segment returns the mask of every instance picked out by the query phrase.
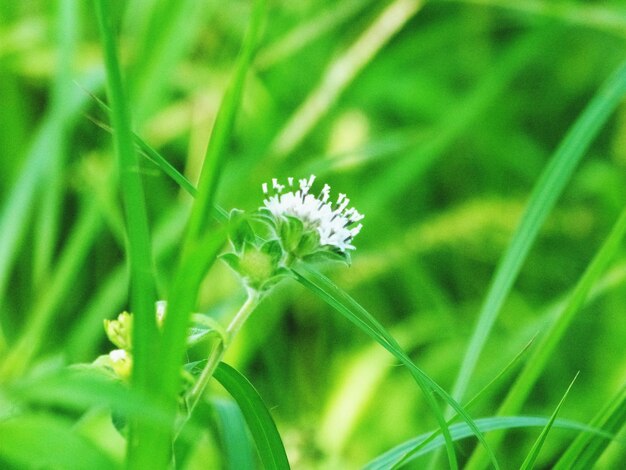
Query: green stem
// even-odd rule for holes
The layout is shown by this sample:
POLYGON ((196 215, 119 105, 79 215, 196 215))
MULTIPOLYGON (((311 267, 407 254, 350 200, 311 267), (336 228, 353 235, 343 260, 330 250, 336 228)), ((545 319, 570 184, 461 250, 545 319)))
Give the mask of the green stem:
POLYGON ((247 298, 245 302, 233 318, 226 329, 226 338, 217 340, 218 342, 209 355, 205 366, 200 376, 189 393, 187 402, 188 404, 188 416, 191 416, 209 382, 211 379, 215 370, 221 361, 231 342, 254 310, 258 305, 263 295, 255 290, 249 290, 247 298))
POLYGON ((261 299, 262 294, 255 290, 250 289, 248 292, 248 296, 246 301, 231 321, 226 330, 227 336, 227 341, 230 342, 240 329, 252 312, 258 305, 261 299))

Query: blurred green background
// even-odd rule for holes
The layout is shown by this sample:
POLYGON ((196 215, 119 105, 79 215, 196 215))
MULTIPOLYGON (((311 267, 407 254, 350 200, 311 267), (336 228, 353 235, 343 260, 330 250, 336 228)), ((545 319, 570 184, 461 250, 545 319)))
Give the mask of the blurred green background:
MULTIPOLYGON (((345 192, 365 218, 351 267, 330 266, 324 271, 389 328, 417 364, 447 390, 451 390, 497 264, 506 249, 534 185, 556 147, 603 82, 626 57, 626 4, 619 0, 580 2, 481 0, 467 1, 271 0, 261 45, 248 79, 218 197, 221 207, 253 210, 262 204, 261 183, 275 177, 316 175, 336 191, 345 192)), ((89 362, 109 348, 101 324, 128 306, 122 217, 107 117, 90 94, 104 99, 104 74, 94 12, 90 2, 0 1, 0 131, 2 226, 0 245, 0 354, 6 354, 29 322, 41 321, 36 354, 41 361, 89 362)), ((254 315, 226 359, 249 377, 272 411, 295 468, 354 468, 408 438, 438 426, 407 372, 327 306, 293 282, 284 282, 254 315)), ((249 1, 114 1, 135 131, 195 183, 215 114, 231 74, 250 13, 249 1)), ((626 201, 626 108, 622 103, 594 141, 540 233, 503 308, 470 383, 469 397, 485 385, 546 325, 554 305, 570 292, 601 244, 626 201)), ((625 259, 624 250, 567 332, 523 408, 523 414, 549 416, 577 371, 581 373, 560 415, 587 423, 626 380, 625 259)), ((160 296, 165 299, 190 199, 145 157, 140 164, 153 232, 160 296)), ((218 316, 236 309, 244 294, 232 272, 217 264, 207 277, 198 310, 218 316)), ((540 430, 512 432, 498 456, 506 469, 520 464, 540 430)), ((493 415, 515 376, 509 376, 492 388, 471 412, 474 417, 493 415)), ((574 437, 571 430, 552 432, 539 461, 546 468, 574 437)), ((626 459, 625 446, 613 445, 604 456, 606 469, 626 459)), ((460 444, 460 459, 469 456, 474 441, 460 444)))

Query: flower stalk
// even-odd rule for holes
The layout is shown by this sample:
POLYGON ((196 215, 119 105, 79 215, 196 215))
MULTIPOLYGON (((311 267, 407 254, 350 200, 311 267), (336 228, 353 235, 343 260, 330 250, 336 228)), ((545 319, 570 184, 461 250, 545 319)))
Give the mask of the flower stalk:
POLYGON ((216 344, 212 349, 207 359, 207 362, 199 377, 190 391, 187 397, 188 416, 190 416, 200 400, 217 367, 225 354, 232 340, 237 334, 245 322, 258 305, 263 295, 257 291, 249 288, 247 299, 226 328, 226 336, 223 338, 218 338, 216 344))

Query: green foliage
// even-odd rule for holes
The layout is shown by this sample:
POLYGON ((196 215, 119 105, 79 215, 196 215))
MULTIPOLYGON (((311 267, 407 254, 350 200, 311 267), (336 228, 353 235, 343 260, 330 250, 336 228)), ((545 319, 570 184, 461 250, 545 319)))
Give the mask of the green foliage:
POLYGON ((402 0, 207 1, 181 0, 80 3, 75 0, 0 2, 0 154, 3 167, 0 183, 0 467, 15 468, 302 468, 483 468, 489 465, 505 468, 618 468, 626 459, 623 437, 626 412, 624 339, 626 198, 625 17, 622 1, 402 0), (263 208, 262 182, 312 175, 349 196, 365 217, 354 251, 320 247, 320 233, 296 216, 275 217, 263 208), (108 353, 117 346, 131 354, 133 375, 129 383, 108 353), (565 402, 554 409, 575 372, 581 371, 565 402), (168 300, 163 320, 154 317, 156 299, 168 300))
POLYGON ((548 434, 554 425, 557 416, 576 379, 576 376, 566 391, 563 397, 557 406, 552 415, 544 427, 521 466, 519 470, 529 470, 535 467, 536 462, 540 452, 547 438, 548 434))
POLYGON ((247 422, 256 444, 261 461, 265 469, 288 469, 289 465, 285 451, 284 446, 272 417, 266 406, 257 392, 247 379, 230 366, 223 363, 215 370, 215 378, 231 395, 236 401, 247 422))

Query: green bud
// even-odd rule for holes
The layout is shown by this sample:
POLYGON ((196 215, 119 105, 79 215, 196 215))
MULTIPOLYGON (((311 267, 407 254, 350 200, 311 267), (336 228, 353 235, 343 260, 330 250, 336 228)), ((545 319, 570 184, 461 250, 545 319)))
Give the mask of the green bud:
POLYGON ((105 331, 110 341, 120 348, 129 351, 132 349, 132 328, 133 320, 132 315, 127 312, 122 312, 116 320, 112 320, 104 319, 104 325, 105 331))
POLYGON ((251 287, 259 288, 263 283, 263 282, 272 277, 277 266, 274 261, 273 257, 269 254, 257 249, 246 249, 240 259, 240 269, 247 279, 251 287))
POLYGON ((284 252, 282 246, 278 240, 268 240, 259 247, 251 243, 245 243, 241 253, 226 253, 221 255, 221 259, 229 265, 229 267, 239 274, 248 287, 258 291, 265 290, 278 281, 283 275, 282 261, 284 257, 284 252))

